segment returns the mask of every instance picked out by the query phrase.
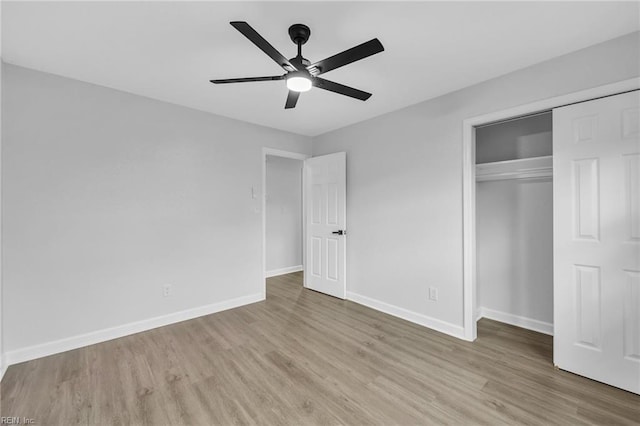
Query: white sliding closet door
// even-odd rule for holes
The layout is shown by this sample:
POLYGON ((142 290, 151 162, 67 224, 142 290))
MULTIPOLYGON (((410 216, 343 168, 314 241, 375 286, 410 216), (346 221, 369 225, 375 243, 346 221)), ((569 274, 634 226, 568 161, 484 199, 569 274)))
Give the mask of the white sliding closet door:
POLYGON ((636 91, 559 108, 553 111, 554 203, 554 362, 559 368, 640 394, 640 92, 636 91))

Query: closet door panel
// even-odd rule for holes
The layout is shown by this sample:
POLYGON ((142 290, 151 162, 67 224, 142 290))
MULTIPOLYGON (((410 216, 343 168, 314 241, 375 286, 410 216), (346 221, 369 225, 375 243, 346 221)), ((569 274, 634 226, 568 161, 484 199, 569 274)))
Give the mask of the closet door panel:
POLYGON ((640 117, 640 92, 636 91, 559 108, 553 111, 554 209, 554 363, 560 368, 640 394, 640 287, 640 117))

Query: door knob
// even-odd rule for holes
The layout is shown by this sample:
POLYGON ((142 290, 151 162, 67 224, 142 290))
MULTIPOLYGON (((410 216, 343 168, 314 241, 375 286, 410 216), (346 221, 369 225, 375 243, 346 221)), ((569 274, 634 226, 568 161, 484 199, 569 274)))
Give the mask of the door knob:
POLYGON ((339 230, 337 231, 333 231, 332 234, 343 235, 347 234, 345 230, 339 230))

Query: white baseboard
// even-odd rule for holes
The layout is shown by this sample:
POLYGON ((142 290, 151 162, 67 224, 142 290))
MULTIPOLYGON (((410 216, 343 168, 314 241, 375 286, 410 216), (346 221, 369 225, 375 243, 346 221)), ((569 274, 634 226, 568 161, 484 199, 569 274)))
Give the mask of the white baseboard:
POLYGON ((277 269, 272 270, 268 271, 265 271, 265 278, 268 278, 295 272, 303 271, 303 265, 296 265, 298 266, 294 266, 277 269))
POLYGON ((553 336, 553 324, 533 319, 482 307, 478 307, 478 311, 477 320, 485 318, 527 329, 541 333, 553 336))
POLYGON ((4 359, 4 368, 14 364, 63 352, 103 342, 191 319, 254 303, 264 300, 263 293, 259 293, 195 308, 181 311, 161 316, 75 336, 6 352, 4 359))
POLYGON ((347 299, 357 303, 402 319, 406 320, 449 335, 460 339, 467 340, 464 335, 464 331, 463 327, 459 326, 399 307, 374 299, 351 292, 347 292, 347 299))

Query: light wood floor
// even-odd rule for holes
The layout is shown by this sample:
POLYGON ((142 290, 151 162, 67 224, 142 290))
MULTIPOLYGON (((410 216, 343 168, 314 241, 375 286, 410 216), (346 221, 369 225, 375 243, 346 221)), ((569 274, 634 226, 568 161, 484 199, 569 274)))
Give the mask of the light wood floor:
POLYGON ((301 272, 269 279, 267 301, 10 367, 1 384, 1 416, 33 417, 39 425, 97 424, 102 425, 257 424, 274 425, 341 424, 359 425, 478 424, 640 424, 640 396, 553 369, 551 337, 486 320, 479 322, 479 337, 475 343, 464 342, 347 301, 339 300, 301 288, 301 272))

